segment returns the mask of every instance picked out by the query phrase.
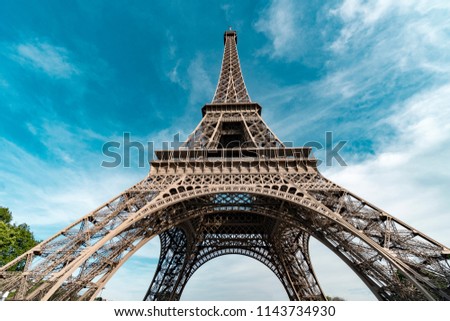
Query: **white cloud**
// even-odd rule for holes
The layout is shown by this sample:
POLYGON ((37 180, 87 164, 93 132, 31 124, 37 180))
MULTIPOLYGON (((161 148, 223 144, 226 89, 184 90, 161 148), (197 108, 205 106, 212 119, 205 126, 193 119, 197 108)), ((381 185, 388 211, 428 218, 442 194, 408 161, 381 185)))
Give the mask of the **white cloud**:
POLYGON ((171 82, 172 82, 179 85, 183 88, 186 89, 186 87, 184 83, 181 80, 178 69, 179 69, 180 64, 181 60, 178 60, 175 65, 167 74, 167 75, 171 82))
POLYGON ((370 38, 372 45, 385 49, 377 52, 378 54, 383 52, 388 53, 394 52, 399 55, 394 58, 402 64, 401 56, 405 56, 409 59, 419 56, 422 60, 424 52, 428 50, 430 46, 441 48, 448 45, 442 42, 448 35, 450 24, 444 12, 449 12, 450 4, 439 1, 426 1, 418 0, 414 1, 382 0, 371 1, 345 0, 341 5, 334 9, 330 10, 331 14, 340 18, 344 24, 339 36, 330 47, 336 52, 346 52, 370 38))
POLYGON ((147 169, 126 169, 122 167, 111 169, 101 167, 101 161, 105 160, 100 147, 96 150, 91 150, 93 141, 95 146, 101 146, 108 139, 99 135, 89 134, 89 130, 85 130, 63 124, 59 124, 43 121, 35 124, 28 123, 27 127, 35 139, 39 140, 41 145, 47 148, 48 152, 42 152, 46 157, 45 160, 4 138, 0 138, 0 149, 7 151, 0 159, 0 175, 4 187, 0 191, 0 205, 9 207, 14 214, 14 218, 18 223, 25 222, 30 225, 40 239, 46 238, 61 228, 93 210, 106 201, 145 177, 147 169), (49 232, 51 226, 53 230, 49 232))
MULTIPOLYGON (((39 238, 48 237, 45 233, 49 226, 54 226, 53 234, 58 229, 72 222, 96 208, 107 200, 138 181, 136 172, 118 170, 108 170, 100 167, 99 162, 83 164, 79 163, 74 166, 55 166, 44 161, 2 138, 0 144, 1 150, 8 150, 0 160, 0 175, 9 199, 5 199, 6 193, 0 189, 1 205, 9 207, 13 212, 15 221, 20 223, 25 222, 31 226, 33 231, 37 233, 39 238)), ((83 153, 79 149, 76 153, 83 153)))
MULTIPOLYGON (((391 107, 391 114, 382 121, 371 125, 375 142, 375 154, 357 163, 350 160, 354 155, 343 155, 349 166, 322 169, 323 175, 370 202, 445 245, 450 246, 449 222, 450 206, 448 195, 450 188, 450 167, 447 161, 450 157, 450 121, 450 84, 444 84, 436 88, 426 89, 397 105, 391 107), (386 136, 386 126, 393 129, 394 135, 386 136)), ((314 240, 311 244, 311 256, 319 281, 327 295, 343 297, 348 300, 374 300, 375 298, 358 277, 331 252, 314 240)), ((303 127, 297 123, 291 129, 303 127)), ((315 119, 319 120, 324 114, 320 113, 315 119)), ((305 123, 313 123, 310 117, 305 123)))
POLYGON ((296 21, 300 16, 300 12, 296 8, 294 3, 290 0, 274 0, 262 15, 255 25, 256 30, 265 34, 271 42, 271 47, 264 49, 264 53, 269 53, 273 58, 286 57, 291 60, 298 54, 292 49, 301 38, 299 35, 302 31, 297 28, 296 21))
MULTIPOLYGON (((397 111, 385 121, 395 129, 396 135, 386 140, 380 123, 380 137, 375 155, 359 163, 350 163, 348 167, 338 167, 322 171, 326 177, 398 218, 446 246, 450 246, 449 224, 450 206, 448 195, 450 188, 450 168, 448 164, 450 139, 450 110, 447 105, 450 100, 450 83, 440 87, 417 94, 398 107, 397 111)), ((313 242, 311 248, 312 260, 320 282, 327 294, 343 297, 350 300, 374 300, 373 296, 359 279, 333 254, 317 242, 313 242), (341 275, 337 282, 335 275, 341 275), (335 262, 331 267, 327 262, 335 262)))
POLYGON ((371 25, 376 23, 390 14, 403 14, 415 12, 422 16, 432 11, 450 9, 450 5, 447 1, 433 0, 372 0, 368 1, 354 0, 344 0, 337 8, 331 11, 332 14, 338 15, 345 21, 358 20, 365 25, 371 25))
POLYGON ((225 16, 225 17, 228 23, 230 21, 233 15, 232 14, 233 9, 232 5, 228 4, 224 4, 220 6, 220 9, 224 12, 225 16))
POLYGON ((324 69, 322 78, 317 81, 273 88, 269 93, 262 97, 266 104, 278 109, 282 106, 292 115, 287 123, 283 113, 278 112, 271 115, 269 110, 265 109, 265 115, 279 136, 297 140, 300 134, 307 135, 312 123, 321 124, 330 123, 328 130, 332 130, 339 125, 339 131, 357 128, 364 128, 366 137, 372 138, 370 129, 388 113, 393 103, 408 96, 413 92, 441 85, 449 79, 450 71, 450 20, 446 18, 450 13, 450 6, 438 5, 434 2, 428 7, 421 2, 411 5, 401 2, 375 2, 345 1, 336 9, 327 11, 341 18, 343 23, 336 39, 328 44, 329 59, 324 69), (352 122, 347 120, 350 112, 356 110, 355 115, 360 115, 363 107, 370 118, 365 117, 352 122), (377 19, 365 17, 377 12, 377 19), (343 119, 343 123, 335 123, 338 118, 343 119))
POLYGON ((38 134, 37 133, 37 130, 35 126, 34 126, 30 123, 26 123, 26 126, 30 133, 34 135, 38 134))
POLYGON ((402 1, 382 0, 370 1, 364 2, 360 0, 345 0, 339 8, 333 11, 333 13, 337 13, 345 20, 351 20, 357 17, 362 17, 361 21, 367 25, 377 22, 380 18, 384 16, 389 9, 393 10, 397 7, 407 5, 412 3, 412 1, 402 1))
POLYGON ((23 65, 43 72, 55 78, 68 78, 79 73, 80 72, 76 66, 71 61, 68 50, 62 47, 54 46, 48 43, 35 41, 37 42, 19 44, 14 46, 12 57, 17 61, 23 65))
POLYGON ((204 63, 202 55, 197 55, 190 64, 187 71, 189 80, 190 89, 190 93, 189 100, 190 104, 203 104, 211 100, 214 92, 214 86, 209 77, 209 76, 204 67, 204 63))
POLYGON ((447 105, 450 100, 450 83, 435 89, 426 91, 415 95, 398 108, 397 112, 387 119, 387 123, 395 129, 396 135, 387 140, 379 139, 375 155, 358 164, 351 164, 347 167, 336 168, 326 171, 325 175, 350 190, 425 233, 448 246, 450 242, 448 219, 450 203, 448 197, 448 191, 450 187, 450 167, 447 161, 450 156, 450 152, 447 147, 450 143, 450 110, 447 105))
POLYGON ((167 30, 166 33, 166 37, 168 41, 168 52, 169 58, 173 59, 176 58, 178 47, 175 41, 175 40, 174 36, 170 30, 167 30))

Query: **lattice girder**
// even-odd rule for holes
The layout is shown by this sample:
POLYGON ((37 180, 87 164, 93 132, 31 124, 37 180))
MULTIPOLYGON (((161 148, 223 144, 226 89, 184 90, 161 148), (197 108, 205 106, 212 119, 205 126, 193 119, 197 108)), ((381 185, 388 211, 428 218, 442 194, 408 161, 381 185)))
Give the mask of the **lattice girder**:
POLYGON ((237 33, 234 31, 227 31, 224 35, 224 43, 225 47, 219 79, 212 103, 217 104, 222 103, 250 102, 250 98, 245 85, 241 70, 237 49, 237 33))
MULTIPOLYGON (((125 249, 123 241, 131 246, 144 238, 148 239, 187 220, 186 216, 180 215, 192 206, 197 216, 212 214, 218 206, 214 201, 214 195, 225 195, 229 193, 248 194, 263 202, 265 197, 269 197, 257 209, 261 214, 283 220, 287 224, 300 228, 321 241, 330 243, 335 251, 346 257, 354 270, 360 271, 359 276, 370 280, 373 291, 378 291, 376 295, 382 299, 396 299, 392 293, 399 293, 402 299, 412 298, 411 294, 404 294, 399 290, 400 284, 394 282, 396 278, 411 283, 411 287, 415 287, 414 298, 424 299, 447 298, 443 284, 449 284, 449 268, 441 253, 447 249, 439 244, 426 239, 422 241, 429 251, 427 258, 433 263, 428 265, 425 276, 411 266, 410 262, 399 256, 395 256, 393 251, 383 247, 373 239, 372 233, 367 233, 354 223, 352 215, 344 216, 331 210, 312 196, 315 190, 309 192, 296 185, 290 185, 285 177, 272 178, 264 187, 256 185, 235 185, 232 178, 229 184, 217 185, 196 185, 197 177, 188 177, 166 178, 175 183, 152 199, 144 206, 130 215, 118 226, 105 224, 105 226, 115 226, 98 241, 87 247, 83 246, 78 252, 78 259, 66 264, 67 258, 61 259, 55 263, 61 266, 45 275, 39 274, 39 265, 30 264, 28 275, 34 275, 27 286, 28 299, 54 299, 58 288, 70 288, 69 283, 80 279, 83 283, 92 282, 99 273, 109 273, 97 266, 109 264, 111 258, 98 262, 91 258, 94 254, 103 252, 106 247, 114 248, 119 241, 125 249), (274 200, 284 201, 285 206, 269 210, 269 204, 274 204, 274 200), (91 271, 86 275, 73 274, 85 263, 83 271, 91 271), (430 280, 429 273, 433 273, 434 279, 430 280), (41 286, 31 291, 41 281, 41 286), (374 265, 374 257, 380 264, 374 265), (419 292, 427 294, 420 297, 419 292), (175 206, 181 206, 179 211, 175 206), (134 229, 141 231, 133 233, 134 229)), ((245 203, 219 202, 221 211, 229 210, 234 211, 245 208, 245 203)), ((6 288, 17 289, 20 278, 9 278, 10 273, 3 273, 6 269, 2 267, 2 276, 6 277, 6 288)), ((377 234, 386 234, 387 226, 383 229, 386 213, 379 213, 377 234)), ((37 255, 38 246, 24 256, 37 255)), ((304 179, 306 186, 311 186, 311 177, 304 179)), ((143 198, 138 198, 135 194, 135 203, 143 203, 143 198)), ((395 239, 395 231, 389 231, 391 238, 395 239)), ((72 244, 80 244, 77 237, 72 244)), ((147 184, 145 179, 138 187, 147 184)), ((345 195, 345 190, 341 189, 340 195, 345 195)), ((212 175, 211 180, 221 179, 212 175)), ((117 211, 117 215, 123 215, 123 211, 117 211)), ((142 192, 142 197, 148 197, 146 193, 142 192)), ((136 205, 130 203, 128 209, 136 205)), ((257 205, 251 204, 253 211, 257 205)), ((73 294, 65 297, 74 298, 73 294)), ((136 191, 136 186, 131 189, 136 191)), ((60 251, 56 249, 54 254, 60 251)))
POLYGON ((217 149, 230 148, 230 143, 226 140, 222 139, 227 136, 233 136, 240 148, 253 147, 261 148, 268 147, 283 147, 284 145, 278 137, 274 134, 261 117, 260 112, 261 108, 258 104, 252 103, 237 103, 233 105, 207 105, 203 107, 204 116, 200 123, 190 135, 182 147, 202 149, 217 149), (235 126, 234 132, 230 127, 234 124, 235 126))
MULTIPOLYGON (((238 254, 250 257, 264 264, 279 278, 291 300, 324 300, 325 298, 312 270, 307 249, 307 239, 301 231, 296 232, 294 237, 289 237, 292 233, 285 233, 286 229, 277 228, 283 225, 272 219, 256 214, 250 214, 246 212, 233 212, 228 214, 220 213, 204 215, 199 218, 183 223, 183 228, 174 228, 184 234, 180 239, 191 239, 191 244, 185 247, 185 259, 182 264, 167 265, 163 270, 162 265, 167 260, 166 255, 167 251, 164 237, 161 238, 162 244, 161 256, 155 276, 144 299, 145 300, 160 300, 156 296, 160 287, 169 288, 173 291, 168 293, 162 299, 169 300, 178 300, 181 296, 183 290, 190 277, 205 263, 220 256, 231 254, 238 254), (282 245, 277 248, 279 239, 288 244, 300 243, 292 248, 288 248, 282 245), (181 265, 182 269, 174 276, 172 271, 181 265), (177 280, 176 287, 171 286, 173 280, 177 280), (306 267, 306 275, 301 267, 306 267), (169 284, 162 285, 164 281, 169 284), (298 242, 301 237, 302 242, 298 242)), ((172 252, 178 252, 177 246, 173 246, 172 252)), ((187 211, 183 214, 191 216, 187 211)))
POLYGON ((178 293, 177 288, 181 278, 183 278, 184 272, 186 265, 190 263, 187 259, 188 248, 189 246, 188 240, 183 230, 179 228, 172 228, 160 234, 161 246, 160 260, 157 267, 153 280, 147 292, 146 297, 153 301, 158 301, 179 300, 181 293, 178 293))

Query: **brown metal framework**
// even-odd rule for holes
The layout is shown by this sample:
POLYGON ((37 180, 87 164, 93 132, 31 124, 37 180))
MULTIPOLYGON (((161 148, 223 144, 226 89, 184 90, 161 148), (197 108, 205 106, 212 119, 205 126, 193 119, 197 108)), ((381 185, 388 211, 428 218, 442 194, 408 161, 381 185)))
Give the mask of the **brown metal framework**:
POLYGON ((236 48, 236 31, 226 31, 225 36, 225 49, 219 83, 212 103, 203 107, 203 119, 180 149, 157 151, 148 177, 6 265, 0 268, 0 291, 11 291, 15 300, 93 300, 124 262, 153 237, 159 236, 161 241, 161 256, 155 275, 145 296, 145 300, 178 300, 190 278, 200 266, 212 259, 226 254, 239 254, 251 257, 265 264, 279 279, 291 300, 325 300, 325 296, 316 278, 310 259, 308 246, 310 237, 316 238, 330 249, 358 275, 379 300, 450 300, 450 249, 327 179, 318 172, 316 161, 307 147, 286 147, 261 119, 261 106, 251 102, 244 84, 236 48), (24 271, 15 271, 19 265, 24 271))

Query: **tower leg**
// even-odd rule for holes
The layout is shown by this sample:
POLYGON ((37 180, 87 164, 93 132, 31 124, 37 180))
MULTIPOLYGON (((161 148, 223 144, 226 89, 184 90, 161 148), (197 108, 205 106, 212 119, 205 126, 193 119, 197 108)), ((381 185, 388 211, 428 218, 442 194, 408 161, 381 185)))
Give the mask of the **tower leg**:
POLYGON ((278 230, 282 232, 273 240, 275 249, 274 253, 278 253, 279 259, 278 258, 280 274, 282 276, 281 280, 288 294, 290 300, 295 301, 320 301, 327 300, 318 282, 313 269, 309 254, 309 234, 297 229, 286 229, 278 230))
POLYGON ((187 260, 188 241, 185 233, 181 228, 175 227, 159 235, 160 236, 161 244, 161 251, 160 258, 155 275, 144 298, 145 301, 172 301, 179 300, 181 293, 181 289, 178 288, 179 281, 183 276, 183 272, 186 268, 187 260))

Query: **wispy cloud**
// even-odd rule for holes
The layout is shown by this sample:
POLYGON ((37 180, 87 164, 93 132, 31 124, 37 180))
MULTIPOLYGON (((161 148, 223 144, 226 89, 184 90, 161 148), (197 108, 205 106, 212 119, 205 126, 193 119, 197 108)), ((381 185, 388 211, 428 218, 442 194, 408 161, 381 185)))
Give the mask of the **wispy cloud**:
POLYGON ((449 44, 445 40, 448 36, 450 25, 446 15, 450 10, 450 4, 439 1, 402 1, 384 0, 363 2, 356 0, 346 0, 337 8, 330 10, 330 14, 339 17, 343 24, 339 35, 329 47, 337 53, 354 55, 353 51, 359 52, 365 50, 360 45, 370 39, 372 43, 366 43, 378 57, 382 57, 390 62, 397 61, 400 67, 416 67, 420 68, 427 64, 440 64, 448 55, 441 55, 443 49, 448 49, 449 44))
MULTIPOLYGON (((280 117, 281 113, 269 115, 273 120, 275 130, 281 130, 279 135, 295 138, 291 135, 298 135, 298 126, 314 123, 318 126, 327 124, 326 130, 333 130, 339 125, 339 131, 352 129, 356 127, 365 128, 361 134, 372 140, 371 131, 365 130, 377 124, 395 104, 418 92, 441 85, 447 81, 450 73, 450 22, 446 18, 450 12, 450 7, 431 2, 429 7, 418 1, 416 6, 405 2, 379 1, 362 2, 348 0, 336 8, 321 12, 324 20, 332 24, 326 17, 338 17, 342 22, 335 27, 340 27, 326 48, 330 55, 320 78, 314 81, 275 88, 263 99, 272 105, 281 106, 290 111, 293 118, 298 118, 298 122, 287 121, 280 117), (303 113, 297 112, 300 107, 303 113)), ((315 127, 308 125, 302 133, 315 127)))
MULTIPOLYGON (((120 168, 115 171, 103 169, 98 165, 100 163, 65 167, 46 162, 2 138, 0 142, 1 149, 10 151, 0 160, 0 175, 2 179, 3 187, 0 191, 1 205, 10 207, 13 212, 15 220, 19 222, 27 222, 40 237, 48 237, 44 231, 49 227, 60 228, 88 213, 113 196, 138 181, 140 176, 135 173, 122 171, 120 168)), ((78 149, 77 153, 83 152, 78 149)))
POLYGON ((373 25, 381 20, 385 19, 391 15, 395 15, 399 14, 404 15, 412 12, 420 15, 424 15, 437 10, 446 10, 450 9, 450 3, 437 0, 426 1, 422 0, 373 0, 369 1, 353 0, 343 0, 338 7, 330 11, 331 14, 336 14, 346 21, 357 21, 366 26, 373 25))
POLYGON ((450 100, 450 83, 440 87, 415 95, 398 108, 398 111, 385 121, 393 127, 396 134, 388 139, 380 133, 375 155, 362 162, 352 164, 345 168, 335 168, 324 172, 327 176, 394 215, 404 220, 418 229, 445 244, 450 244, 448 217, 448 191, 450 187, 450 167, 447 161, 450 156, 450 151, 445 147, 450 145, 450 126, 448 122, 450 115, 448 104, 450 100), (436 168, 440 169, 437 173, 436 168))
POLYGON ((170 81, 181 86, 182 88, 186 89, 186 87, 181 80, 179 73, 180 60, 178 60, 173 67, 167 74, 170 81))
POLYGON ((214 85, 209 77, 209 73, 205 70, 204 63, 202 55, 198 54, 191 62, 187 70, 189 81, 190 90, 189 91, 189 100, 190 104, 203 104, 211 100, 214 92, 214 85))
POLYGON ((35 41, 33 42, 18 44, 13 46, 12 58, 26 67, 34 69, 43 72, 52 77, 59 78, 68 78, 81 72, 80 71, 71 60, 69 51, 65 48, 52 45, 46 42, 35 41))
MULTIPOLYGON (((447 147, 450 143, 450 134, 448 101, 450 101, 450 83, 415 95, 397 107, 397 111, 386 119, 386 124, 393 128, 395 135, 388 139, 383 133, 383 126, 378 127, 374 134, 378 136, 375 153, 363 161, 351 162, 348 167, 327 168, 323 170, 325 176, 363 198, 409 224, 420 231, 448 246, 450 241, 448 218, 448 191, 450 187, 450 168, 446 160, 450 157, 450 153, 447 147)), ((329 294, 343 297, 349 300, 374 300, 373 296, 357 277, 332 253, 317 242, 312 242, 311 247, 312 260, 323 289, 329 294), (335 275, 340 275, 339 282, 336 281, 335 275), (337 262, 331 266, 325 262, 337 262)))
POLYGON ((255 29, 259 32, 263 33, 270 39, 271 43, 270 47, 264 48, 261 52, 269 55, 275 58, 286 57, 291 60, 299 54, 291 49, 299 44, 295 43, 301 38, 299 35, 302 31, 297 28, 296 20, 300 18, 300 13, 297 9, 294 2, 290 0, 274 0, 271 4, 263 13, 260 19, 255 24, 255 29))
POLYGON ((56 124, 44 120, 40 126, 35 124, 28 124, 27 127, 35 140, 48 151, 38 155, 4 138, 0 138, 0 149, 7 151, 0 160, 0 177, 2 177, 2 188, 0 188, 0 205, 10 207, 17 222, 25 222, 30 224, 39 237, 48 237, 48 229, 53 226, 53 232, 96 208, 103 203, 123 190, 145 177, 146 168, 139 170, 121 168, 109 169, 99 166, 104 157, 101 152, 101 146, 107 138, 97 134, 90 134, 88 130, 82 129, 62 123, 56 124), (99 146, 96 150, 91 146, 99 146))

